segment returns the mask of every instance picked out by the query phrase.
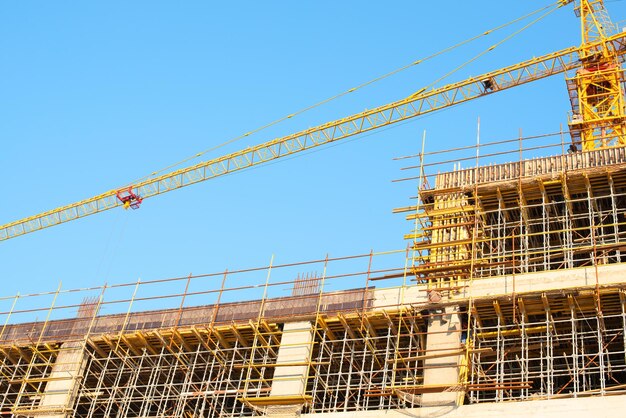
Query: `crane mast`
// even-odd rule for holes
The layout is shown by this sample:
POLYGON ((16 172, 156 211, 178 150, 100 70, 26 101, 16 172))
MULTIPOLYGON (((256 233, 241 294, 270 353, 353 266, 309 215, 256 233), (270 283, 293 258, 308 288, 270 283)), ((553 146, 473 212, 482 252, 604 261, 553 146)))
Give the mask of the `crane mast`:
POLYGON ((582 67, 576 71, 574 76, 566 79, 573 113, 569 119, 570 132, 574 146, 585 150, 626 145, 626 134, 625 129, 626 115, 624 105, 624 74, 621 65, 623 58, 620 50, 607 40, 618 30, 611 21, 602 0, 582 0, 575 6, 575 13, 580 17, 581 27, 581 37, 580 60, 582 67))
MULTIPOLYGON (((615 31, 601 0, 581 0, 576 2, 575 12, 581 19, 582 45, 565 49, 459 82, 428 90, 422 90, 401 100, 301 131, 207 161, 115 190, 111 190, 100 195, 0 226, 0 241, 5 240, 121 206, 135 209, 147 198, 287 156, 413 118, 553 75, 576 71, 574 76, 566 79, 572 107, 569 123, 573 149, 591 150, 604 147, 626 145, 623 75, 621 64, 626 53, 626 33, 615 31)), ((568 5, 573 0, 560 0, 560 6, 568 5)))

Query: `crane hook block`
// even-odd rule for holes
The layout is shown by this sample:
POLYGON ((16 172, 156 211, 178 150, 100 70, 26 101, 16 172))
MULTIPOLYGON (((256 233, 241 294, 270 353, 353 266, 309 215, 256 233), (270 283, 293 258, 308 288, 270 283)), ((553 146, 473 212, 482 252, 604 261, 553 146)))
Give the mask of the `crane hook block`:
POLYGON ((133 192, 132 185, 126 189, 118 190, 116 194, 117 199, 122 203, 125 210, 130 208, 134 210, 139 208, 142 202, 143 198, 139 195, 133 192))

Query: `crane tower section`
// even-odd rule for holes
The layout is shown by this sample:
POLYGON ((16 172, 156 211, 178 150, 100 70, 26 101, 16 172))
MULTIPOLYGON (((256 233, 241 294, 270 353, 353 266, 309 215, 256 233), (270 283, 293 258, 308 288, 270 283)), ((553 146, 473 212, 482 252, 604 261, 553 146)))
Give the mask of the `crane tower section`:
POLYGON ((580 54, 581 68, 577 70, 574 76, 566 79, 572 107, 572 113, 569 123, 574 147, 586 151, 613 146, 626 146, 626 134, 625 129, 626 115, 624 105, 624 74, 621 65, 623 59, 613 43, 605 41, 617 31, 609 17, 602 0, 580 0, 575 8, 575 14, 580 17, 582 40, 580 54))

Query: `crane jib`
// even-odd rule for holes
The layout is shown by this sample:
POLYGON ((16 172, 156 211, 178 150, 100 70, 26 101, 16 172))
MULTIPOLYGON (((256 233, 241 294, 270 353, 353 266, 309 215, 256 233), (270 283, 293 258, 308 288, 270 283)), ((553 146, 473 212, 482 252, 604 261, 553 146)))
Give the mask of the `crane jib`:
MULTIPOLYGON (((500 91, 571 70, 579 68, 581 47, 572 47, 532 59, 482 75, 430 90, 422 90, 405 98, 386 105, 276 139, 204 162, 118 189, 78 202, 0 226, 0 241, 5 240, 114 208, 135 202, 173 190, 257 165, 296 153, 449 107, 500 91), (120 199, 120 191, 125 191, 124 196, 137 196, 133 199, 120 199)), ((584 48, 586 54, 595 50, 608 50, 621 58, 626 52, 626 33, 619 33, 600 41, 586 44, 584 48)))

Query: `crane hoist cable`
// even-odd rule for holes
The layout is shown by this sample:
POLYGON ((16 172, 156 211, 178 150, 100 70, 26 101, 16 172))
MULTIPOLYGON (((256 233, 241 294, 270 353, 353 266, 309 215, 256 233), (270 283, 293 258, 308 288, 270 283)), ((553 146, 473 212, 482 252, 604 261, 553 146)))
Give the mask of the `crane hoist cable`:
MULTIPOLYGON (((352 89, 348 90, 302 110, 292 115, 300 114, 338 98, 351 92, 396 74, 420 63, 430 59, 468 43, 505 26, 526 18, 543 10, 553 7, 554 5, 550 5, 535 11, 531 13, 492 30, 476 36, 417 61, 399 68, 362 84, 352 89)), ((444 75, 443 76, 428 84, 409 97, 415 97, 449 77, 468 65, 522 32, 557 10, 561 6, 557 6, 501 40, 444 75)), ((215 147, 153 173, 153 175, 170 169, 199 156, 206 152, 210 152, 220 147, 231 143, 244 137, 240 136, 215 147)), ((267 166, 297 158, 314 153, 322 151, 320 148, 310 150, 305 154, 298 154, 294 155, 289 158, 280 159, 264 165, 267 166)), ((286 120, 285 117, 255 130, 255 133, 286 120)), ((325 148, 326 149, 348 143, 356 139, 356 138, 343 142, 338 142, 325 148)), ((141 197, 133 195, 135 208, 141 204, 141 197)), ((125 208, 132 207, 130 200, 125 202, 125 208)), ((367 136, 384 131, 386 129, 380 129, 365 136, 367 136)), ((128 186, 128 193, 132 195, 132 186, 128 186)), ((389 126, 387 129, 395 128, 402 124, 389 126)), ((139 181, 143 181, 151 176, 146 176, 139 181)), ((257 169, 261 166, 256 166, 251 169, 257 169)), ((404 122, 406 123, 411 122, 411 120, 404 122)))
MULTIPOLYGON (((555 8, 527 25, 523 28, 493 46, 490 50, 496 47, 560 7, 561 3, 557 2, 540 8, 517 18, 450 46, 423 58, 415 60, 410 63, 367 81, 356 86, 287 115, 207 149, 151 173, 150 175, 144 176, 126 185, 129 186, 141 182, 159 174, 173 169, 192 160, 253 135, 300 115, 338 99, 366 87, 400 73, 425 62, 452 51, 486 36, 519 22, 529 18, 548 9, 555 8)), ((429 84, 415 94, 417 94, 433 86, 483 55, 488 51, 485 52, 458 67, 444 76, 429 84)))
MULTIPOLYGON (((282 118, 254 130, 248 133, 250 135, 261 131, 284 121, 292 117, 313 109, 362 88, 377 82, 401 72, 421 63, 453 50, 498 30, 518 22, 547 9, 552 9, 526 25, 454 69, 419 90, 411 96, 417 96, 426 90, 433 87, 442 81, 514 37, 549 15, 562 6, 562 4, 558 3, 546 6, 516 19, 444 49, 422 59, 413 62, 350 89, 282 118)), ((151 174, 151 176, 166 171, 168 171, 175 167, 221 147, 237 141, 244 138, 246 135, 242 135, 202 152, 151 174)), ((274 161, 264 166, 267 166, 305 156, 297 154, 289 158, 274 161)), ((347 144, 350 141, 336 143, 326 148, 347 144)), ((305 154, 306 155, 322 151, 321 149, 314 149, 305 154)), ((371 132, 368 136, 384 130, 379 130, 376 132, 371 132)), ((142 181, 151 177, 147 176, 138 181, 142 181)), ((254 170, 261 167, 255 166, 254 170)), ((389 127, 390 128, 399 126, 398 125, 389 127)), ((133 186, 129 186, 130 191, 133 186)))
MULTIPOLYGON (((425 90, 433 87, 437 84, 483 56, 492 51, 507 41, 529 28, 561 7, 560 5, 556 5, 557 6, 532 21, 521 28, 510 34, 501 40, 454 69, 440 77, 416 93, 415 94, 416 96, 425 90)), ((551 7, 556 6, 552 5, 551 7)))

